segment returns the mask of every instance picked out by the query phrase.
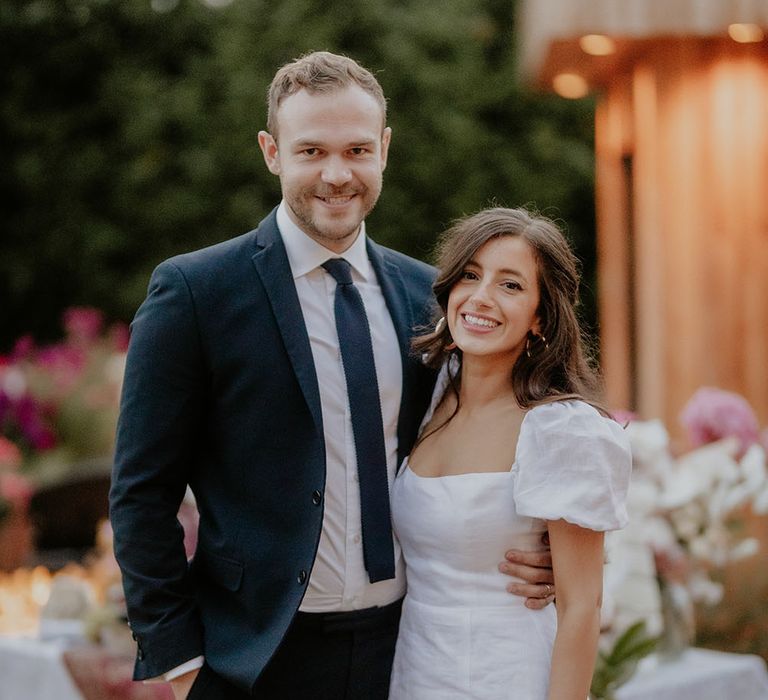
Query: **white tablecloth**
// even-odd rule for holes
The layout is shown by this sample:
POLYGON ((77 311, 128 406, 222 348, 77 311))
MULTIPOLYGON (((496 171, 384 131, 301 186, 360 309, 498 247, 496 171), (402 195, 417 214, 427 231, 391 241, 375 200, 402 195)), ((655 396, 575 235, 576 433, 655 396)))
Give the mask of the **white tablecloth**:
MULTIPOLYGON (((725 653, 702 649, 690 649, 674 662, 658 664, 651 659, 645 660, 634 677, 617 691, 616 700, 768 700, 768 673, 765 662, 758 656, 725 653)), ((62 644, 28 639, 0 637, 0 700, 83 700, 83 696, 74 685, 62 659, 62 654, 65 648, 62 644)))
POLYGON ((21 638, 0 637, 0 700, 83 700, 83 696, 75 686, 63 661, 62 654, 66 647, 56 642, 43 642, 38 640, 21 638))
POLYGON ((760 656, 733 654, 697 648, 688 649, 675 662, 655 663, 654 657, 644 660, 635 676, 616 692, 617 700, 768 700, 768 673, 765 662, 760 656))

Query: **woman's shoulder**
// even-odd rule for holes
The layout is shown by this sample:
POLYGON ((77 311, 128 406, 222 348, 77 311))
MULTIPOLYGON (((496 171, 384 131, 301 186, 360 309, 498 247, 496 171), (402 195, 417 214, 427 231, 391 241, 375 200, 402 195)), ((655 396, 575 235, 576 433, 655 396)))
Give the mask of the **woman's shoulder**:
POLYGON ((526 421, 529 427, 534 427, 538 429, 555 429, 564 430, 570 433, 574 431, 586 431, 606 429, 612 431, 624 432, 622 426, 610 416, 606 415, 594 405, 582 399, 572 398, 565 398, 548 401, 538 404, 529 409, 526 415, 526 421))
POLYGON ((528 449, 539 456, 550 453, 562 453, 572 447, 578 446, 580 453, 587 445, 596 449, 610 445, 615 450, 630 454, 629 441, 622 426, 612 418, 603 414, 598 408, 584 400, 571 398, 541 403, 530 409, 526 415, 521 433, 519 446, 524 453, 528 449))
POLYGON ((631 450, 624 430, 615 420, 602 414, 597 408, 582 400, 567 399, 540 404, 528 411, 518 445, 517 462, 516 501, 519 514, 550 520, 563 519, 587 528, 601 531, 623 527, 627 520, 625 502, 632 466, 631 450))

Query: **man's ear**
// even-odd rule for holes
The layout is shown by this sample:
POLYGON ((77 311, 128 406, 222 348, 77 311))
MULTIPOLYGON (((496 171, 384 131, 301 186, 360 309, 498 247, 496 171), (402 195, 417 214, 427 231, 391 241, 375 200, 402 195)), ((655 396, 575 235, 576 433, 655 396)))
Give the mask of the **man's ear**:
POLYGON ((267 167, 270 172, 275 175, 280 175, 280 166, 277 142, 270 133, 262 130, 258 134, 258 142, 263 155, 264 160, 267 167))
POLYGON ((389 145, 390 145, 392 131, 390 127, 385 127, 382 134, 381 143, 381 169, 383 172, 386 167, 387 162, 389 145))

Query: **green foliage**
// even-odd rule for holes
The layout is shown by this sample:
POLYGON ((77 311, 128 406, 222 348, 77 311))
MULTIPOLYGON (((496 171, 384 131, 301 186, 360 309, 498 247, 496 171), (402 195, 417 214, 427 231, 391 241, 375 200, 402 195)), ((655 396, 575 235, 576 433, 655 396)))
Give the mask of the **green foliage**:
POLYGON ((659 641, 658 637, 651 637, 647 634, 645 621, 641 620, 631 626, 620 635, 609 652, 599 651, 598 657, 590 689, 590 696, 596 700, 612 698, 615 690, 631 678, 640 660, 654 651, 659 641))
POLYGON ((195 0, 4 0, 0 7, 0 51, 5 69, 0 76, 0 136, 4 165, 0 172, 0 351, 7 350, 16 336, 29 330, 42 339, 54 337, 61 309, 72 304, 99 306, 112 318, 128 320, 143 297, 150 270, 165 257, 231 237, 253 227, 279 200, 279 183, 264 167, 255 137, 266 120, 265 91, 277 67, 305 51, 325 49, 349 54, 378 74, 389 100, 393 140, 383 196, 370 220, 369 231, 379 241, 425 259, 438 232, 454 218, 494 202, 508 205, 533 204, 545 214, 564 220, 583 260, 588 282, 593 271, 593 104, 534 94, 520 86, 515 64, 514 4, 506 0, 457 0, 428 4, 413 0, 326 0, 322 5, 306 0, 236 0, 220 8, 195 0))

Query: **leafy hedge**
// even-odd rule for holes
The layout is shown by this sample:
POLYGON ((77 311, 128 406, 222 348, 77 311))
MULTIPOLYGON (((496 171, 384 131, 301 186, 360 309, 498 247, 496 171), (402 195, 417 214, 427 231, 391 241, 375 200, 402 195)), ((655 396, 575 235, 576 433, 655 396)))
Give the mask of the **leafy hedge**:
MULTIPOLYGON (((61 310, 70 305, 98 306, 115 320, 129 320, 143 297, 151 268, 168 255, 222 240, 249 229, 277 203, 279 185, 263 165, 255 135, 265 122, 265 92, 276 67, 304 52, 321 48, 349 54, 377 73, 389 99, 393 141, 383 196, 370 220, 369 231, 379 241, 426 259, 437 232, 455 217, 495 201, 507 205, 530 204, 566 222, 591 279, 594 263, 592 103, 588 100, 573 102, 526 91, 516 74, 514 4, 509 0, 369 0, 324 0, 236 0, 224 5, 218 0, 66 0, 4 0, 0 5, 0 151, 0 352, 7 351, 13 338, 30 331, 38 338, 55 337, 61 310)), ((593 316, 593 300, 590 292, 585 297, 588 318, 593 316)))

